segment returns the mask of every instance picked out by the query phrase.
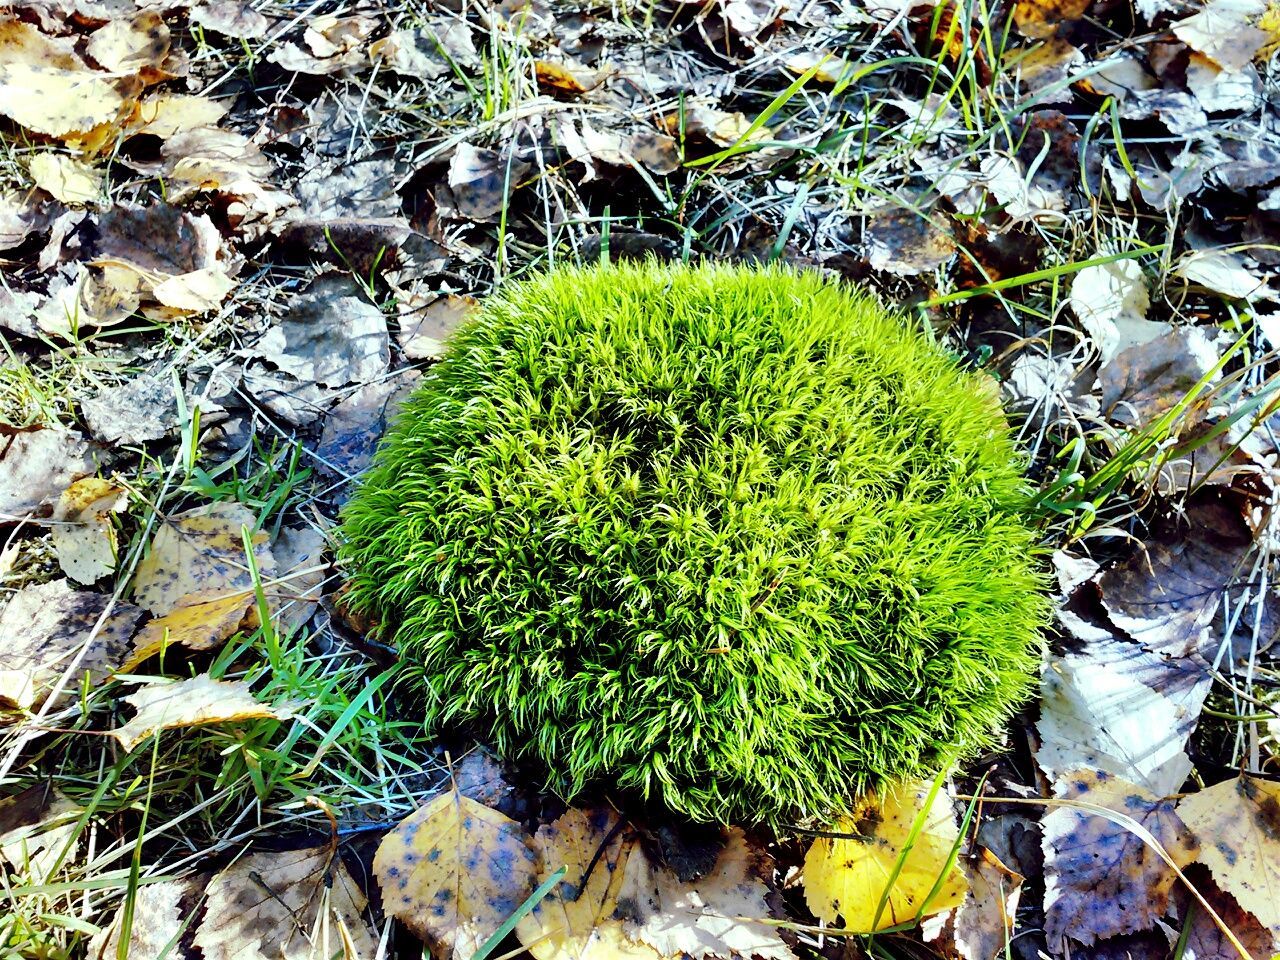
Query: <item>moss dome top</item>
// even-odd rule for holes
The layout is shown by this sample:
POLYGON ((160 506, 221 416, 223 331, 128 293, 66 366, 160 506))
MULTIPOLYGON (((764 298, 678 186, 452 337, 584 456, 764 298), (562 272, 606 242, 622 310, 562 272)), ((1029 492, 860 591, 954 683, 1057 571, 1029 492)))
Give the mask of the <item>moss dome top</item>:
POLYGON ((872 299, 809 273, 716 266, 692 268, 651 264, 563 270, 505 288, 461 331, 403 408, 343 517, 341 551, 356 608, 376 616, 424 690, 429 726, 466 722, 509 757, 537 759, 553 787, 571 795, 592 781, 634 789, 694 818, 749 821, 829 815, 844 808, 853 792, 891 777, 926 773, 954 749, 985 746, 1029 685, 1045 611, 1019 463, 994 390, 872 299))

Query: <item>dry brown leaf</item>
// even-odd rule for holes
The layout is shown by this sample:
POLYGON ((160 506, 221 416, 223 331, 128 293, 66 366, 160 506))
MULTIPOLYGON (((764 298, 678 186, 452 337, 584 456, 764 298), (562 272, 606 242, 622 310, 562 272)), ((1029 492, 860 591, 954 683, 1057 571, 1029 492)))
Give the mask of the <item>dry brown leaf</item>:
POLYGON ((794 954, 778 934, 778 928, 742 918, 766 918, 771 914, 767 901, 769 890, 762 876, 757 852, 751 848, 740 828, 729 828, 726 843, 713 868, 699 879, 684 883, 671 869, 652 863, 642 850, 633 852, 624 865, 621 889, 617 892, 618 912, 628 938, 650 945, 661 957, 759 957, 768 960, 794 960, 794 954))
POLYGON ((78 662, 64 689, 64 693, 79 694, 81 678, 87 674, 90 687, 102 682, 127 656, 128 641, 142 612, 128 603, 116 603, 96 634, 90 639, 91 630, 107 610, 111 599, 108 595, 72 589, 65 579, 25 587, 14 594, 0 614, 0 637, 5 638, 0 650, 0 708, 29 709, 39 705, 78 658, 78 662))
POLYGON ((278 569, 277 583, 266 591, 274 619, 282 633, 291 633, 303 627, 310 619, 318 606, 329 566, 322 559, 328 542, 322 532, 310 526, 301 526, 294 528, 282 528, 270 547, 278 569))
POLYGON ((0 519, 22 519, 59 495, 74 480, 92 472, 94 468, 87 444, 79 434, 52 427, 17 431, 0 425, 0 519))
MULTIPOLYGON (((1043 818, 1046 889, 1045 902, 1046 930, 1051 948, 1061 953, 1066 937, 1084 944, 1150 929, 1168 911, 1170 895, 1177 880, 1174 870, 1136 834, 1107 818, 1064 805, 1053 809, 1043 818)), ((1061 778, 1055 791, 1058 797, 1098 805, 1130 817, 1150 833, 1181 868, 1195 860, 1197 841, 1174 811, 1176 801, 1159 799, 1145 790, 1104 771, 1077 770, 1061 778)))
POLYGON ((64 154, 41 152, 32 157, 28 164, 28 169, 36 185, 62 202, 74 204, 92 203, 102 196, 103 176, 90 165, 64 154))
POLYGON ((75 482, 64 491, 54 509, 51 537, 60 567, 70 579, 83 584, 91 584, 114 571, 117 560, 117 537, 109 515, 122 509, 127 501, 126 489, 106 480, 90 477, 75 482))
POLYGON ((585 93, 590 87, 583 82, 565 65, 537 59, 534 64, 537 84, 544 92, 572 97, 585 93))
POLYGON ((270 24, 266 17, 244 2, 237 0, 206 0, 192 8, 190 14, 192 22, 227 37, 244 40, 258 39, 265 35, 270 24))
MULTIPOLYGON (((1273 958, 1280 948, 1280 940, 1272 935, 1253 915, 1242 909, 1231 896, 1225 893, 1206 875, 1199 875, 1203 868, 1193 865, 1187 877, 1253 959, 1273 958)), ((1210 915, 1183 890, 1179 889, 1179 916, 1188 917, 1189 927, 1181 960, 1242 960, 1240 952, 1210 915)))
POLYGON ((0 865, 5 865, 12 872, 9 883, 18 878, 27 883, 41 884, 55 878, 59 865, 73 859, 79 849, 78 822, 83 812, 82 808, 62 796, 49 782, 36 784, 12 796, 0 798, 0 865))
POLYGON ((1178 813, 1200 842, 1199 861, 1209 868, 1219 886, 1262 923, 1276 939, 1280 939, 1280 784, 1243 775, 1184 797, 1178 804, 1178 813))
POLYGON ((888 272, 900 276, 914 276, 933 271, 946 264, 956 255, 956 241, 934 222, 943 216, 935 212, 930 220, 911 209, 893 207, 875 212, 868 217, 865 232, 866 257, 872 269, 888 272))
POLYGON ((1237 71, 1243 70, 1270 39, 1267 33, 1254 24, 1253 20, 1267 9, 1266 0, 1212 0, 1196 13, 1175 23, 1172 28, 1173 35, 1193 49, 1208 57, 1226 69, 1237 71))
POLYGON ((977 856, 960 860, 969 881, 969 895, 959 908, 924 923, 925 939, 937 941, 965 960, 995 960, 1003 955, 1014 934, 1015 917, 1024 876, 1007 868, 989 849, 981 848, 977 856))
POLYGON ((333 848, 327 845, 299 850, 245 855, 214 877, 207 888, 205 912, 193 940, 206 960, 368 960, 376 957, 377 939, 364 916, 367 899, 333 848), (348 943, 355 955, 344 949, 348 943))
POLYGON ((289 709, 265 704, 255 698, 248 682, 215 680, 206 673, 176 682, 154 682, 143 686, 134 693, 121 698, 136 709, 135 717, 111 732, 126 752, 130 752, 154 733, 164 730, 192 728, 206 725, 267 718, 288 719, 292 714, 289 709))
POLYGON ((455 786, 435 797, 399 824, 381 841, 372 866, 383 892, 385 908, 404 923, 429 946, 437 960, 468 960, 534 890, 536 857, 525 843, 520 825, 504 815, 461 794, 455 786))
POLYGON ((823 922, 835 924, 842 917, 845 929, 870 932, 953 908, 964 900, 967 885, 964 875, 947 863, 960 836, 946 790, 939 790, 926 810, 931 787, 928 782, 914 781, 886 788, 881 795, 869 794, 857 802, 850 816, 841 818, 830 830, 856 838, 817 838, 803 861, 805 898, 811 912, 823 922), (924 823, 912 847, 907 843, 914 821, 923 814, 924 823), (897 874, 885 897, 886 885, 900 863, 897 874))
POLYGON ((611 837, 619 818, 608 808, 570 809, 554 823, 542 825, 531 842, 539 857, 538 883, 546 881, 561 865, 568 871, 557 887, 516 925, 516 935, 536 960, 659 960, 660 955, 651 947, 629 941, 616 914, 627 861, 632 856, 643 856, 636 835, 624 830, 611 837), (594 865, 579 896, 578 889, 592 861, 594 865))
MULTIPOLYGON (((252 531, 257 521, 247 508, 235 503, 219 503, 194 509, 159 522, 148 552, 138 566, 133 585, 135 601, 160 617, 176 610, 192 595, 229 594, 254 588, 246 562, 242 528, 252 531)), ((252 532, 254 554, 263 580, 274 577, 275 563, 267 544, 269 538, 264 531, 252 532)))
POLYGON ((171 647, 178 646, 190 651, 205 651, 218 648, 223 642, 241 629, 249 629, 258 625, 256 598, 251 590, 204 599, 200 594, 186 596, 179 607, 164 616, 151 620, 134 638, 132 652, 120 668, 121 672, 131 672, 148 659, 171 647))
POLYGON ((191 915, 190 899, 198 892, 190 880, 166 880, 140 884, 132 904, 122 904, 111 921, 90 942, 87 956, 93 960, 115 960, 120 946, 120 932, 125 912, 129 910, 131 920, 127 950, 128 960, 178 960, 177 941, 187 926, 186 921, 191 915))
MULTIPOLYGON (((1200 327, 1178 327, 1147 343, 1123 350, 1103 366, 1099 372, 1103 412, 1116 422, 1135 429, 1147 426, 1178 404, 1218 363, 1219 351, 1200 327)), ((1199 401, 1188 409, 1179 422, 1186 428, 1200 421, 1207 411, 1210 399, 1202 393, 1199 401)))

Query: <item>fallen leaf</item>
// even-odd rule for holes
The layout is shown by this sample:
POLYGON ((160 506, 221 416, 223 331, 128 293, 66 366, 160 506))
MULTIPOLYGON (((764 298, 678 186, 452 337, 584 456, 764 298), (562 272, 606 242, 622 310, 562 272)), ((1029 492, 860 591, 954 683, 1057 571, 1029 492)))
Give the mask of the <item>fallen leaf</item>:
MULTIPOLYGON (((1178 879, 1173 869, 1133 831, 1103 816, 1068 806, 1053 807, 1043 818, 1046 891, 1045 895, 1046 931, 1051 949, 1062 953, 1066 937, 1083 944, 1150 929, 1168 911, 1171 891, 1178 879)), ((1175 812, 1175 801, 1160 799, 1144 789, 1104 771, 1076 770, 1065 775, 1056 783, 1056 797, 1102 806, 1132 819, 1155 838, 1180 868, 1194 861, 1199 845, 1175 812)))
POLYGON ((1091 0, 1018 0, 1014 8, 1014 21, 1018 30, 1025 36, 1041 39, 1049 39, 1055 34, 1061 24, 1080 19, 1089 7, 1091 0))
MULTIPOLYGON (((1140 346, 1131 347, 1118 353, 1100 369, 1098 382, 1102 395, 1102 411, 1113 421, 1135 429, 1147 426, 1180 402, 1218 363, 1219 351, 1201 327, 1177 327, 1162 336, 1140 346)), ((1180 423, 1185 429, 1202 419, 1207 409, 1209 399, 1202 399, 1182 415, 1180 423)), ((1215 382, 1220 378, 1216 376, 1207 382, 1215 382)))
POLYGON ((117 559, 117 537, 109 515, 122 509, 128 500, 125 489, 109 481, 91 477, 76 481, 65 490, 54 508, 51 538, 61 569, 70 579, 83 584, 91 584, 115 570, 117 559))
POLYGON ((24 63, 0 64, 0 113, 34 132, 62 138, 117 120, 125 104, 125 99, 106 75, 80 70, 68 70, 24 63))
POLYGON ((167 140, 179 134, 215 125, 228 111, 223 104, 199 95, 162 93, 147 98, 140 102, 128 126, 129 136, 145 134, 167 140))
POLYGON ((323 555, 327 547, 327 540, 322 532, 310 526, 301 526, 294 528, 282 528, 270 548, 278 569, 277 583, 266 591, 275 618, 283 633, 291 633, 304 627, 315 612, 320 599, 328 568, 323 561, 323 555))
POLYGON ((11 873, 9 883, 19 878, 26 883, 41 884, 54 879, 61 864, 74 860, 79 850, 80 819, 84 809, 59 794, 50 781, 36 784, 14 795, 0 798, 0 865, 6 865, 11 873))
MULTIPOLYGON (((868 218, 864 238, 868 262, 873 269, 887 272, 900 276, 913 276, 934 271, 952 260, 956 250, 956 241, 934 222, 914 210, 896 207, 874 213, 868 218)), ((941 214, 934 212, 933 220, 941 219, 941 214)))
POLYGON ((1267 297, 1270 293, 1266 280, 1249 269, 1240 255, 1220 250, 1190 251, 1181 258, 1172 271, 1174 275, 1180 276, 1192 283, 1199 284, 1232 299, 1247 299, 1253 297, 1267 297))
MULTIPOLYGON (((353 480, 366 469, 371 461, 376 447, 387 426, 421 377, 417 371, 410 368, 389 378, 362 386, 328 412, 316 453, 320 467, 324 472, 353 480)), ((338 495, 338 500, 345 501, 349 488, 338 495)))
POLYGON ((153 734, 163 730, 182 729, 214 724, 269 718, 284 720, 292 715, 290 709, 266 705, 255 698, 248 682, 215 680, 206 673, 176 682, 160 681, 147 684, 122 699, 136 710, 135 717, 110 732, 126 752, 130 752, 153 734))
POLYGON ((968 960, 994 960, 1003 954, 1014 935, 1017 909, 1024 877, 1008 867, 988 849, 982 847, 977 856, 960 861, 969 883, 969 894, 957 909, 925 921, 925 938, 929 940, 941 936, 943 943, 949 944, 956 954, 968 960), (946 918, 936 936, 929 936, 929 926, 940 918, 946 918))
POLYGON ((1120 260, 1111 263, 1082 268, 1073 278, 1070 286, 1069 305, 1096 346, 1104 362, 1109 361, 1120 347, 1120 334, 1116 322, 1123 320, 1144 320, 1150 303, 1141 267, 1133 260, 1120 260))
MULTIPOLYGON (((1195 887, 1253 958, 1274 958, 1280 943, 1254 916, 1241 908, 1232 897, 1225 893, 1207 876, 1193 875, 1204 868, 1193 866, 1187 875, 1195 887)), ((1180 888, 1180 913, 1189 927, 1182 954, 1183 960, 1241 960, 1241 954, 1209 914, 1180 888)))
POLYGON ((530 168, 529 164, 489 149, 479 148, 465 142, 458 145, 450 161, 447 177, 448 196, 439 199, 447 200, 449 211, 455 216, 479 222, 496 222, 511 196, 530 168))
POLYGON ((69 695, 79 695, 81 678, 87 674, 90 688, 104 681, 127 656, 128 641, 143 611, 120 601, 106 614, 112 598, 104 594, 75 590, 64 579, 47 583, 27 586, 16 592, 0 614, 0 635, 6 639, 0 653, 0 708, 32 709, 41 703, 75 662, 76 666, 63 689, 69 695), (105 615, 102 627, 90 638, 94 625, 105 615))
POLYGON ((244 856, 216 875, 206 888, 205 913, 197 928, 193 940, 205 960, 316 960, 321 957, 349 960, 372 960, 377 954, 377 939, 364 916, 368 900, 333 848, 325 846, 282 852, 266 852, 244 856), (349 954, 343 945, 349 944, 355 954, 349 954))
POLYGON ((142 10, 132 17, 113 20, 91 34, 86 47, 89 56, 108 72, 129 74, 138 73, 150 67, 160 67, 170 52, 170 31, 156 10, 142 10))
POLYGON ((623 920, 624 933, 632 940, 647 944, 663 957, 759 957, 768 960, 794 960, 794 954, 778 934, 778 928, 749 919, 769 917, 768 888, 763 879, 759 858, 739 828, 729 828, 726 842, 713 868, 700 878, 685 883, 670 868, 652 863, 642 850, 633 851, 624 864, 622 884, 616 895, 618 908, 614 915, 623 920))
POLYGON ((8 250, 18 247, 34 234, 46 228, 49 220, 47 209, 48 204, 30 191, 19 192, 0 188, 0 250, 8 250))
POLYGON ((534 63, 536 83, 545 92, 571 97, 581 95, 589 89, 589 85, 580 80, 566 65, 537 59, 534 63))
POLYGON ((280 323, 270 328, 254 348, 255 352, 283 371, 303 381, 334 387, 375 380, 388 370, 390 358, 389 334, 385 318, 348 276, 332 273, 319 276, 291 301, 280 323))
POLYGON ((1242 776, 1217 784, 1185 797, 1178 803, 1177 812, 1200 842, 1199 862, 1208 867, 1219 886, 1267 928, 1273 937, 1280 939, 1280 783, 1242 776))
POLYGON ((572 808, 553 823, 541 825, 531 842, 538 855, 538 883, 546 882, 561 865, 567 872, 556 888, 516 924, 516 935, 535 960, 660 960, 660 955, 651 947, 628 940, 616 915, 627 861, 631 856, 642 856, 636 835, 621 829, 611 836, 618 823, 618 816, 606 807, 587 810, 572 808))
POLYGON ((177 941, 186 928, 192 912, 191 901, 198 892, 193 883, 187 880, 164 880, 157 882, 140 884, 131 903, 121 905, 110 922, 91 939, 87 955, 94 960, 109 960, 119 955, 121 930, 125 914, 129 915, 129 938, 126 947, 128 960, 168 960, 175 955, 177 941))
POLYGON ((468 960, 535 888, 535 855, 524 840, 520 825, 502 814, 461 794, 454 785, 398 824, 380 843, 372 867, 381 887, 385 908, 428 944, 437 960, 468 960))
POLYGON ((269 28, 270 22, 265 16, 240 0, 206 0, 191 8, 190 15, 192 22, 220 34, 235 39, 250 40, 262 38, 269 28))
POLYGON ((268 546, 268 535, 262 531, 252 532, 257 522, 249 509, 237 503, 219 503, 193 509, 160 521, 147 554, 138 565, 133 584, 134 600, 159 617, 178 609, 190 595, 223 595, 254 589, 246 562, 242 529, 249 529, 259 570, 264 581, 274 576, 275 563, 268 546))
POLYGON ((106 444, 125 445, 138 445, 167 436, 179 426, 178 403, 172 376, 145 373, 121 385, 110 387, 83 401, 81 407, 85 422, 94 438, 106 444))
POLYGON ((1198 12, 1173 24, 1172 32, 1180 40, 1225 68, 1238 71, 1244 68, 1266 44, 1269 38, 1266 32, 1254 25, 1252 21, 1266 10, 1266 0, 1211 0, 1198 12))
POLYGON ((32 157, 27 166, 35 184, 61 202, 77 204, 93 203, 102 196, 103 179, 100 173, 89 165, 64 154, 49 152, 41 152, 32 157))
POLYGON ((467 320, 474 316, 480 305, 473 297, 448 294, 419 305, 410 300, 407 304, 402 301, 397 342, 407 358, 415 360, 437 359, 441 356, 448 337, 467 320))
POLYGON ((930 786, 927 782, 913 782, 886 788, 881 795, 871 794, 858 801, 850 816, 840 818, 831 831, 852 835, 848 838, 817 838, 806 855, 804 866, 805 898, 811 912, 823 922, 833 924, 842 917, 844 929, 872 932, 958 906, 965 897, 967 884, 962 872, 947 863, 960 837, 946 790, 939 790, 926 812, 930 786), (914 821, 923 815, 924 824, 912 847, 905 850, 914 821), (900 859, 902 866, 885 897, 886 885, 900 859), (939 886, 933 897, 925 901, 935 884, 939 886), (876 917, 883 896, 883 911, 876 917))
POLYGON ((199 594, 187 595, 178 607, 164 616, 150 620, 134 639, 132 652, 120 668, 121 672, 130 673, 147 660, 171 647, 181 647, 188 651, 204 651, 216 649, 226 640, 242 628, 248 629, 258 625, 256 597, 251 590, 207 598, 199 594))
POLYGON ((94 471, 88 445, 78 433, 53 427, 15 431, 0 424, 0 519, 23 519, 60 494, 74 480, 94 471))

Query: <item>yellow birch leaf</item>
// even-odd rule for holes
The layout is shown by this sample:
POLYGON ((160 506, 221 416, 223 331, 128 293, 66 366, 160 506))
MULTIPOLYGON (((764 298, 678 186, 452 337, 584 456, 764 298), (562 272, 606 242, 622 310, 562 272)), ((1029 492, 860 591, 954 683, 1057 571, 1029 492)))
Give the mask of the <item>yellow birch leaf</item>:
POLYGON ((56 137, 64 137, 72 133, 86 131, 115 120, 125 102, 108 75, 81 70, 76 71, 25 63, 0 64, 0 113, 32 131, 56 137))
POLYGON ((374 872, 382 889, 385 908, 428 944, 438 960, 467 960, 527 898, 534 888, 535 854, 524 841, 519 823, 496 811, 461 794, 456 787, 439 795, 404 820, 382 840, 374 859, 374 872))
POLYGON ((110 72, 132 74, 149 67, 158 67, 167 57, 170 47, 170 31, 158 12, 144 9, 131 18, 113 20, 97 30, 90 36, 86 50, 97 63, 110 72))
POLYGON ((100 198, 102 190, 102 175, 90 165, 63 154, 44 152, 35 155, 29 162, 28 167, 30 174, 36 185, 62 202, 80 204, 92 202, 100 198))
POLYGON ((1243 909, 1253 914, 1275 937, 1280 938, 1280 783, 1243 776, 1204 789, 1179 801, 1177 811, 1182 820, 1200 841, 1199 861, 1209 868, 1220 887, 1235 898, 1243 909))
POLYGON ((83 584, 91 584, 114 571, 117 559, 117 537, 108 515, 124 507, 127 496, 123 488, 109 481, 89 476, 74 482, 63 493, 54 509, 51 538, 60 566, 70 579, 83 584))
POLYGON ((131 751, 151 734, 160 730, 200 726, 209 724, 266 718, 287 719, 291 714, 290 710, 273 707, 256 700, 247 682, 215 680, 205 673, 183 681, 151 683, 123 699, 136 709, 136 715, 125 724, 111 732, 126 751, 131 751))
POLYGON ((631 942, 624 933, 622 921, 615 918, 627 863, 630 856, 643 856, 634 833, 625 830, 610 838, 619 818, 609 808, 589 810, 570 809, 554 823, 541 826, 532 842, 539 855, 540 884, 562 866, 568 869, 560 884, 515 926, 517 937, 536 960, 658 960, 662 955, 648 945, 631 942), (601 852, 583 886, 583 878, 597 853, 601 852), (582 885, 581 896, 574 897, 582 885))
POLYGON ((156 94, 140 102, 129 126, 129 135, 147 134, 166 140, 181 133, 214 125, 227 113, 226 107, 218 102, 202 96, 189 94, 156 94))
POLYGON ((887 788, 882 795, 869 794, 856 805, 852 816, 840 819, 830 832, 851 834, 858 838, 818 838, 807 853, 804 865, 805 898, 811 911, 826 924, 843 917, 843 927, 860 932, 872 932, 955 907, 963 901, 968 886, 963 874, 953 865, 931 900, 925 901, 942 875, 959 835, 946 792, 939 790, 910 851, 903 854, 915 819, 923 809, 931 787, 927 782, 914 781, 887 788), (900 858, 903 864, 893 883, 877 924, 876 913, 890 878, 900 858))
POLYGON ((199 594, 188 596, 181 606, 164 616, 150 621, 133 640, 133 650, 128 659, 120 668, 121 672, 130 672, 146 660, 169 647, 180 646, 192 651, 212 650, 243 627, 252 627, 258 624, 256 597, 252 591, 241 591, 205 599, 199 594))

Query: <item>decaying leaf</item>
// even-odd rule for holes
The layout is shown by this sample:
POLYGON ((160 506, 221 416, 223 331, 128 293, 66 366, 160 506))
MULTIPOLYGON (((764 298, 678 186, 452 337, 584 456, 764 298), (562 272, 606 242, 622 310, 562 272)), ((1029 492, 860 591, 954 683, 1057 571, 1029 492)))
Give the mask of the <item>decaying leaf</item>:
POLYGON ((525 843, 520 825, 504 815, 461 794, 455 786, 437 796, 397 826, 380 844, 373 863, 387 909, 429 944, 437 960, 468 960, 533 890, 535 879, 535 854, 525 843))
MULTIPOLYGON (((1218 362, 1219 352, 1201 327, 1179 327, 1147 343, 1120 351, 1099 370, 1099 383, 1102 393, 1102 409, 1112 420, 1134 428, 1145 427, 1177 404, 1206 377, 1218 362)), ((1202 400, 1184 414, 1181 423, 1190 426, 1202 417, 1208 401, 1202 400)))
POLYGON ((247 682, 215 680, 206 673, 176 682, 159 681, 147 684, 122 699, 136 710, 135 716, 126 723, 110 732, 128 753, 139 744, 158 731, 265 718, 286 719, 292 714, 289 710, 264 704, 255 698, 247 682))
POLYGON ((913 782, 886 789, 881 795, 869 795, 858 802, 851 816, 840 819, 831 831, 851 835, 847 838, 817 838, 804 859, 805 900, 814 915, 828 924, 843 918, 844 929, 871 932, 958 906, 965 897, 967 884, 963 874, 948 861, 960 838, 946 790, 939 790, 926 811, 931 786, 926 782, 913 782), (913 847, 903 855, 914 821, 922 815, 925 821, 913 847), (885 898, 886 885, 900 859, 902 866, 885 898), (937 890, 931 899, 926 899, 937 884, 937 890), (883 896, 883 911, 876 915, 883 896))
POLYGON ((129 960, 166 960, 177 955, 177 943, 191 917, 189 901, 197 891, 193 883, 184 879, 140 884, 132 904, 122 904, 112 920, 90 942, 87 956, 96 960, 111 960, 118 955, 123 918, 128 909, 130 919, 129 938, 126 947, 129 960))
POLYGON ((1175 23, 1172 29, 1174 35, 1193 49, 1203 54, 1225 68, 1238 71, 1247 66, 1270 37, 1251 21, 1267 9, 1266 0, 1211 0, 1198 12, 1175 23))
MULTIPOLYGON (((1280 938, 1276 938, 1251 914, 1241 908, 1232 897, 1222 891, 1208 876, 1194 875, 1202 867, 1194 866, 1188 872, 1188 876, 1195 888, 1206 900, 1239 942, 1253 958, 1273 958, 1280 947, 1280 938)), ((1175 891, 1181 894, 1179 916, 1188 917, 1189 927, 1182 956, 1183 960, 1241 960, 1240 952, 1210 915, 1198 904, 1193 904, 1191 897, 1179 888, 1175 891)))
POLYGON ((21 125, 35 132, 57 137, 64 137, 114 121, 122 111, 125 99, 106 75, 80 70, 69 70, 35 64, 0 62, 0 112, 21 125))
POLYGON ((64 675, 71 671, 63 690, 78 695, 81 677, 87 674, 90 686, 103 682, 126 658, 129 639, 142 612, 130 604, 118 602, 107 612, 112 599, 104 594, 74 590, 65 579, 22 587, 0 613, 0 635, 5 639, 0 648, 0 708, 29 709, 40 704, 64 675), (100 618, 105 618, 95 634, 92 630, 100 618))
POLYGON ((101 197, 103 186, 103 179, 100 173, 89 165, 68 155, 50 152, 41 152, 32 157, 27 166, 36 185, 62 202, 79 204, 92 203, 101 197))
POLYGON ((739 828, 729 828, 727 840, 713 868, 700 878, 685 883, 669 868, 652 863, 642 850, 632 852, 624 864, 622 885, 616 896, 618 907, 615 914, 624 921, 624 931, 631 940, 647 944, 663 957, 759 957, 768 960, 794 960, 794 954, 778 934, 777 927, 753 922, 749 919, 769 917, 768 888, 759 870, 758 853, 752 849, 739 828))
POLYGON ((78 433, 52 427, 16 431, 0 425, 0 519, 21 519, 60 495, 74 480, 94 471, 88 445, 78 433))
POLYGON ((114 571, 117 558, 117 537, 109 515, 122 509, 128 498, 123 487, 104 479, 89 477, 74 482, 63 493, 54 509, 51 537, 60 567, 70 579, 83 584, 91 584, 114 571))
POLYGON ((482 148, 463 142, 458 145, 449 164, 447 181, 450 212, 456 216, 480 222, 496 222, 512 194, 530 168, 528 163, 489 149, 482 148))
POLYGON ((157 68, 163 63, 170 50, 170 31, 156 10, 142 10, 130 18, 121 18, 108 23, 94 32, 88 40, 87 52, 101 67, 112 73, 137 73, 149 68, 157 68))
MULTIPOLYGON (((194 509, 159 522, 148 552, 138 566, 133 585, 135 601, 160 617, 178 608, 191 596, 225 595, 254 588, 246 562, 242 529, 253 531, 256 524, 253 514, 245 507, 232 503, 220 503, 194 509)), ((268 534, 259 530, 251 534, 255 557, 263 580, 274 575, 275 565, 268 546, 268 534)))
POLYGON ((270 547, 278 568, 277 583, 265 592, 281 633, 287 634, 302 628, 314 613, 320 600, 327 569, 323 557, 327 544, 325 534, 310 525, 281 529, 270 547))
POLYGON ((205 913, 193 941, 206 960, 315 960, 320 957, 348 960, 368 960, 376 956, 377 939, 363 914, 368 900, 333 848, 324 846, 291 851, 251 854, 241 858, 214 877, 207 888, 205 913), (354 954, 343 947, 348 943, 354 954))
POLYGON ((178 404, 173 377, 160 373, 143 373, 123 385, 113 386, 81 402, 82 413, 94 439, 107 444, 140 444, 165 437, 179 426, 178 404))
POLYGON ((516 935, 536 960, 659 960, 660 955, 651 947, 627 940, 621 921, 616 918, 628 858, 642 855, 636 836, 624 830, 613 831, 619 820, 614 812, 606 808, 585 810, 571 809, 553 823, 542 825, 531 842, 538 855, 539 883, 548 879, 561 865, 568 869, 558 886, 516 925, 516 935), (591 862, 595 864, 583 886, 583 879, 591 862))
POLYGON ((1015 918, 1024 877, 1009 868, 985 846, 976 856, 960 861, 969 883, 969 894, 958 908, 928 919, 923 926, 926 940, 940 940, 965 960, 994 960, 1003 954, 1015 931, 1015 918))
POLYGON ((401 304, 400 325, 396 340, 407 358, 417 360, 438 358, 443 350, 444 343, 450 334, 475 313, 479 304, 473 297, 448 294, 421 304, 412 301, 401 304))
POLYGON ((1276 938, 1280 940, 1280 783, 1243 776, 1217 784, 1183 798, 1178 804, 1177 813, 1200 842, 1199 861, 1209 868, 1219 886, 1234 897, 1241 907, 1255 916, 1276 938))
MULTIPOLYGON (((1051 809, 1043 818, 1046 889, 1045 899, 1046 931, 1051 947, 1060 952, 1065 937, 1086 945, 1120 935, 1147 930, 1166 914, 1177 874, 1138 834, 1109 819, 1068 805, 1051 809)), ((1056 787, 1057 797, 1101 806, 1130 818, 1153 836, 1180 868, 1195 860, 1198 843, 1174 811, 1175 801, 1159 799, 1144 789, 1103 771, 1077 770, 1063 776, 1056 787)))
POLYGON ((913 210, 894 207, 876 213, 868 219, 865 236, 867 259, 872 268, 901 276, 914 276, 934 270, 949 262, 955 256, 956 246, 954 239, 935 223, 942 215, 934 214, 931 220, 913 210))
POLYGON ((36 784, 16 794, 0 799, 0 864, 27 882, 38 884, 54 879, 59 865, 74 859, 79 848, 78 822, 83 812, 82 808, 61 795, 50 782, 36 784))

